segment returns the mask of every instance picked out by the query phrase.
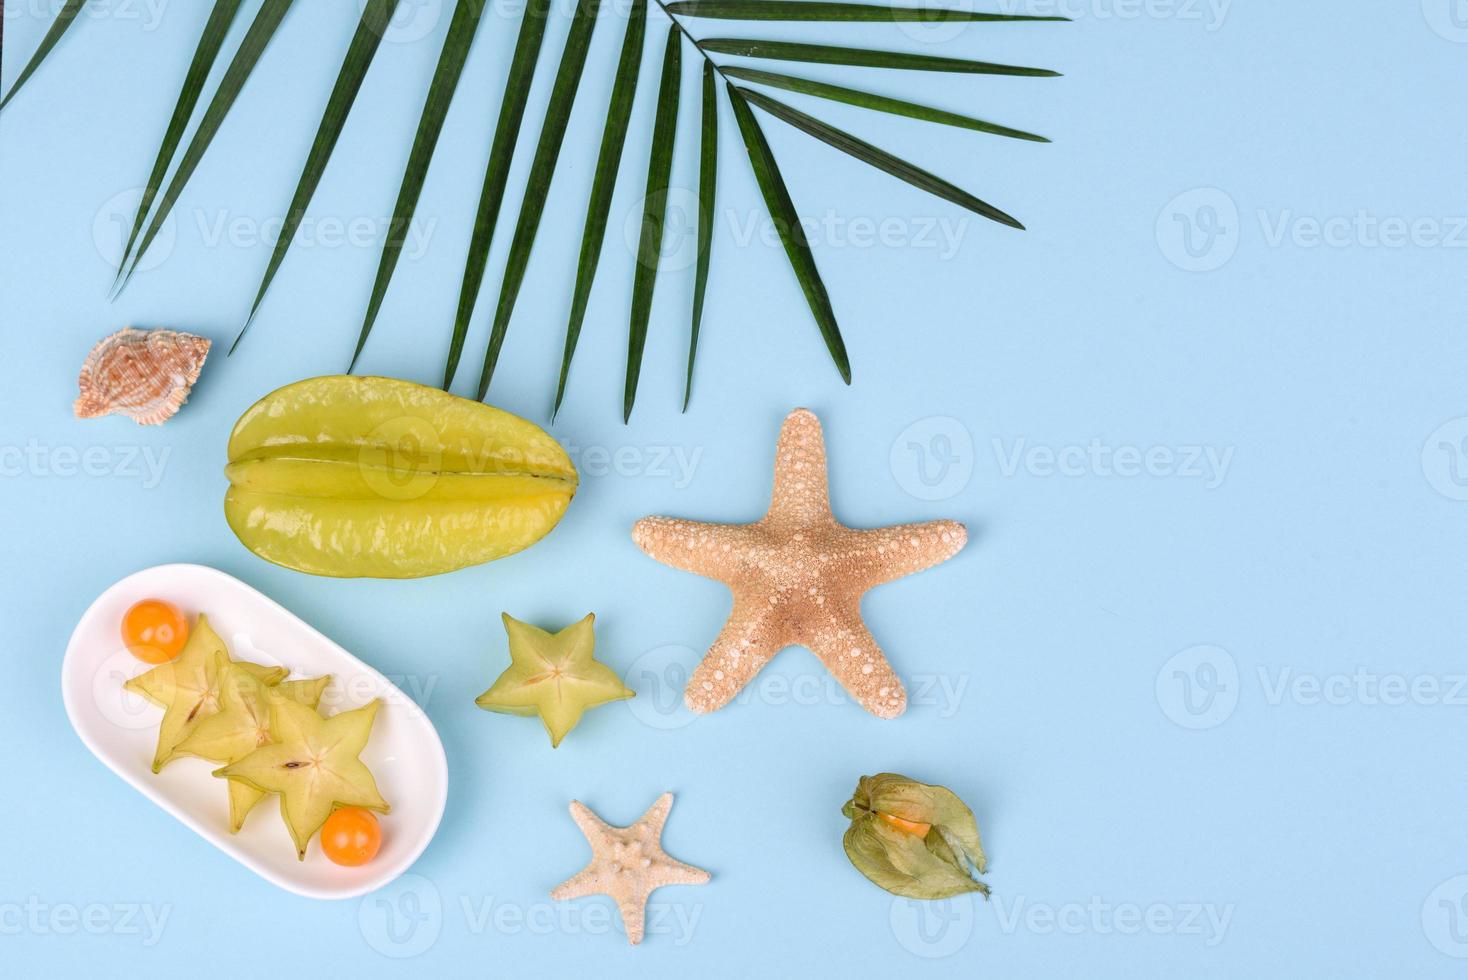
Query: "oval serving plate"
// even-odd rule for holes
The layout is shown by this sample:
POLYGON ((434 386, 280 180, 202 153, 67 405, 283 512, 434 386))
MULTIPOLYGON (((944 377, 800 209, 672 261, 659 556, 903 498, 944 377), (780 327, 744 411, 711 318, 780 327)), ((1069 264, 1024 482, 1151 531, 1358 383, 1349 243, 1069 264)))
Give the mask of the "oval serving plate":
POLYGON ((62 669, 62 697, 72 726, 94 755, 139 791, 211 843, 265 879, 295 894, 322 899, 343 899, 364 895, 390 882, 410 867, 431 841, 440 823, 447 797, 447 763, 440 738, 424 711, 383 675, 250 586, 216 569, 190 564, 168 564, 139 571, 110 586, 84 613, 70 639, 62 669), (362 757, 393 810, 381 818, 384 839, 379 854, 365 866, 350 868, 330 863, 314 839, 304 861, 299 861, 279 811, 278 797, 261 801, 238 834, 229 833, 226 784, 210 774, 218 766, 199 759, 180 758, 155 775, 150 769, 162 710, 122 688, 125 680, 150 668, 125 651, 118 628, 126 608, 144 598, 162 598, 179 606, 192 622, 203 611, 234 659, 291 667, 292 678, 330 674, 334 677, 320 704, 324 715, 355 707, 377 698, 383 702, 362 757))

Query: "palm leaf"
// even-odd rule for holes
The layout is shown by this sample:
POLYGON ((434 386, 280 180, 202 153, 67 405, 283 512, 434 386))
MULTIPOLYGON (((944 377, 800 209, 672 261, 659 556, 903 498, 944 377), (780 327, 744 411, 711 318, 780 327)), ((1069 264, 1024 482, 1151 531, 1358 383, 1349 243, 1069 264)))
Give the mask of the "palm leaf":
POLYGON ((639 76, 646 21, 646 0, 633 0, 607 111, 607 118, 596 165, 582 240, 562 362, 552 415, 558 412, 564 397, 570 366, 579 338, 604 239, 609 213, 639 76))
POLYGON ((727 66, 722 72, 726 76, 878 111, 1017 139, 1046 143, 1051 142, 1045 137, 939 109, 845 87, 761 70, 727 66))
POLYGON ((741 93, 730 82, 727 91, 758 185, 792 267, 831 355, 844 381, 850 385, 851 371, 848 356, 827 292, 821 279, 798 216, 764 135, 741 93))
POLYGON ((740 89, 741 94, 755 105, 808 134, 912 185, 997 222, 1023 231, 1023 225, 1011 216, 937 176, 817 119, 752 90, 740 89))
POLYGON ((382 39, 401 0, 370 0, 364 8, 335 82, 267 267, 244 325, 230 349, 232 354, 257 313, 270 286, 286 255, 329 161, 382 39))
POLYGON ((668 14, 697 18, 730 19, 751 21, 892 22, 1008 22, 1069 21, 1067 17, 983 13, 961 10, 916 7, 908 8, 858 3, 830 2, 800 2, 796 0, 677 0, 666 5, 668 14))
POLYGON ((670 26, 665 46, 643 205, 638 253, 633 285, 624 399, 624 422, 628 421, 634 403, 645 345, 657 272, 660 261, 668 190, 676 131, 681 78, 681 27, 675 23, 670 26))
POLYGON ((182 191, 193 174, 280 24, 292 5, 293 0, 263 0, 262 5, 229 65, 166 190, 143 237, 123 282, 124 288, 164 224, 182 191))
POLYGON ((699 47, 708 52, 755 58, 867 67, 876 67, 977 74, 1036 77, 1058 77, 1058 73, 1050 70, 1006 65, 955 58, 805 43, 725 38, 700 40, 699 47))
POLYGON ((686 411, 691 398, 691 389, 710 264, 716 185, 718 127, 715 79, 715 67, 712 61, 705 60, 702 93, 702 128, 700 158, 699 201, 699 220, 697 238, 697 258, 690 335, 689 353, 683 410, 686 411))
POLYGON ((536 64, 546 28, 549 0, 530 0, 525 10, 508 74, 482 188, 463 278, 454 328, 446 363, 443 387, 449 389, 456 371, 482 281, 525 109, 536 64))
POLYGON ((165 132, 164 138, 146 183, 116 274, 120 280, 152 205, 181 142, 185 130, 199 99, 203 87, 219 53, 226 35, 238 12, 242 0, 217 0, 208 18, 165 132))
POLYGON ((0 110, 4 109, 14 97, 26 81, 31 77, 74 22, 86 0, 66 0, 38 47, 13 84, 8 92, 0 101, 0 110))
POLYGON ((353 370, 377 317, 403 246, 450 105, 488 0, 458 0, 429 89, 398 195, 361 332, 347 372, 353 370))
POLYGON ((553 86, 545 119, 535 153, 510 248, 494 320, 478 387, 478 396, 481 400, 486 395, 528 263, 584 66, 599 7, 599 0, 578 0, 553 86))

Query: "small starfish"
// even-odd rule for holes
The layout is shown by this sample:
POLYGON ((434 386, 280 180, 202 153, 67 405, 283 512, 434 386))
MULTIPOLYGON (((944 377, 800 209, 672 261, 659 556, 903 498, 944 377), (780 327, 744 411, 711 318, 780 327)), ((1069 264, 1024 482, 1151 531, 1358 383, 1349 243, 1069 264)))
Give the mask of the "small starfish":
POLYGON ((807 646, 865 709, 883 718, 897 717, 907 705, 905 688, 860 617, 860 599, 870 588, 943 562, 961 550, 968 538, 963 525, 949 520, 865 530, 851 529, 837 522, 830 508, 825 448, 819 421, 809 410, 797 409, 786 418, 779 438, 771 506, 765 517, 750 525, 713 524, 663 517, 643 518, 633 527, 633 540, 649 556, 667 565, 724 582, 734 593, 734 607, 728 622, 687 683, 684 699, 691 710, 706 714, 728 703, 776 653, 791 645, 807 646))
POLYGON ((581 872, 556 887, 549 895, 553 900, 560 901, 596 894, 612 896, 619 909, 629 943, 635 945, 642 941, 645 927, 645 906, 652 891, 662 886, 680 884, 697 885, 709 882, 710 872, 676 861, 661 848, 660 837, 673 802, 673 795, 665 791, 633 825, 620 828, 610 826, 579 801, 571 801, 570 813, 593 849, 592 859, 581 872))
POLYGON ((635 696, 612 669, 594 659, 594 614, 554 634, 515 619, 506 613, 501 615, 507 632, 512 663, 475 702, 485 710, 524 715, 539 715, 551 739, 553 748, 578 724, 585 710, 602 704, 635 696))

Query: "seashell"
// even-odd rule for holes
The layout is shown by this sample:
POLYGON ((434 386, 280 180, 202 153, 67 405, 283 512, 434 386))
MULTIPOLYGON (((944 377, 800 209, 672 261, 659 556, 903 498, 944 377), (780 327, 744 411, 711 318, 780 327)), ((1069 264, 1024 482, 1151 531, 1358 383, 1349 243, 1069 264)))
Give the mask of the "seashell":
POLYGON ((208 339, 190 334, 166 330, 147 331, 128 327, 101 340, 88 355, 79 375, 79 395, 73 407, 77 418, 93 418, 115 413, 128 416, 141 425, 159 425, 172 417, 185 402, 201 371, 211 345, 208 339))

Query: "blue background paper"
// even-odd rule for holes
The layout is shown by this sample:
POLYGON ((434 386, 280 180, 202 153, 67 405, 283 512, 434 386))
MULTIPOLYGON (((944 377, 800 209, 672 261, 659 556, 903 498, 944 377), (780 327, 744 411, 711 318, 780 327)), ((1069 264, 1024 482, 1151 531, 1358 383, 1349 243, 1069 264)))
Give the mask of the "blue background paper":
MULTIPOLYGON (((404 970, 515 976, 1101 976, 1458 975, 1468 950, 1464 659, 1468 470, 1463 91, 1468 15, 1450 0, 1381 4, 1048 0, 1003 9, 1073 13, 1074 24, 936 28, 692 24, 696 34, 821 39, 1054 67, 1066 77, 1041 81, 800 67, 795 73, 921 99, 1053 136, 1049 147, 788 99, 961 183, 1026 221, 1023 234, 978 220, 761 116, 802 214, 852 352, 855 384, 840 384, 766 220, 732 120, 722 106, 718 232, 694 402, 679 414, 689 299, 697 57, 687 50, 672 217, 637 411, 624 428, 619 411, 635 232, 664 19, 651 13, 642 88, 568 403, 551 431, 578 454, 584 486, 562 527, 532 551, 492 565, 416 582, 332 581, 286 572, 245 552, 222 521, 224 441, 238 413, 277 385, 346 367, 446 16, 437 0, 410 0, 369 77, 297 244, 240 352, 223 356, 247 309, 359 8, 350 0, 296 4, 132 286, 110 305, 111 263, 205 16, 200 2, 99 0, 0 120, 0 441, 5 682, 0 688, 0 973, 180 977, 257 968, 297 976, 378 976, 404 970), (199 561, 240 576, 419 694, 446 743, 453 783, 443 828, 408 878, 362 902, 317 903, 278 891, 189 833, 101 767, 67 728, 56 679, 70 628, 97 593, 128 572, 167 561, 199 561), (951 564, 874 591, 865 615, 914 693, 906 716, 882 723, 847 702, 808 652, 785 651, 740 704, 693 721, 674 709, 678 677, 714 636, 730 604, 724 588, 648 561, 627 538, 631 522, 649 512, 742 521, 763 513, 779 419, 800 404, 825 420, 837 515, 856 527, 949 516, 968 523, 973 541, 951 564), (860 774, 886 769, 949 785, 974 806, 992 857, 993 901, 910 906, 861 880, 842 856, 840 806, 860 774), (500 610, 553 627, 597 611, 600 656, 627 676, 640 698, 594 711, 554 753, 539 726, 472 706, 506 656, 500 610), (647 943, 629 951, 603 899, 554 906, 545 895, 586 858, 564 804, 576 796, 614 822, 630 822, 665 788, 677 793, 666 846, 715 874, 709 887, 663 890, 647 943), (162 429, 70 418, 77 366, 98 337, 125 324, 195 329, 219 343, 186 410, 162 429)), ((360 367, 433 384, 438 378, 518 9, 502 6, 483 25, 426 186, 418 223, 360 367)), ((605 11, 491 400, 545 423, 620 21, 605 11)), ((529 154, 518 158, 457 392, 471 392, 529 154)), ((54 3, 6 3, 6 85, 41 38, 54 3)), ((527 116, 534 134, 567 22, 552 25, 527 116)))

